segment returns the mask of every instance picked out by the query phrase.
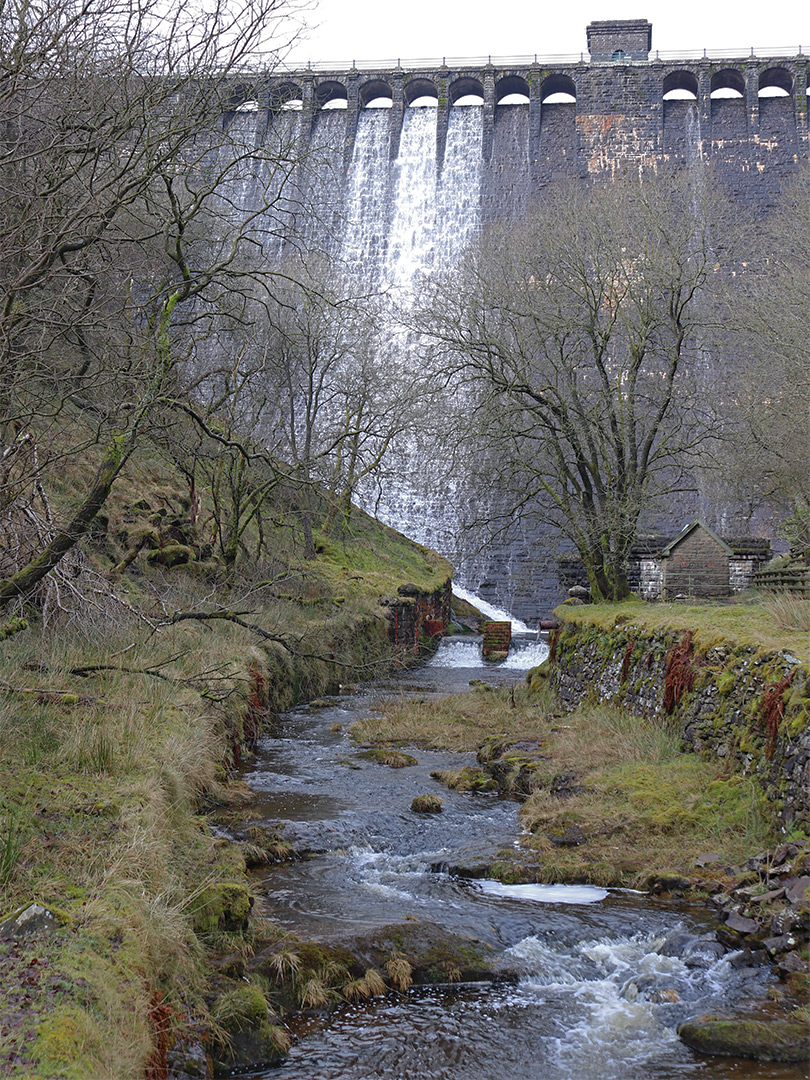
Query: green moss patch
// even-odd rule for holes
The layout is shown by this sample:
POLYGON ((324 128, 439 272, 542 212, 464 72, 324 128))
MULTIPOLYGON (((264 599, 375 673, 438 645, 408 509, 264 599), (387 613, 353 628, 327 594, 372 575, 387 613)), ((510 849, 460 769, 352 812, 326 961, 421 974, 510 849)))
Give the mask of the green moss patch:
POLYGON ((471 766, 465 766, 456 770, 440 770, 432 772, 431 776, 451 789, 463 792, 489 792, 498 789, 498 783, 491 775, 484 771, 471 766))
POLYGON ((554 612, 562 623, 572 623, 582 627, 593 627, 602 632, 612 632, 617 626, 638 628, 654 631, 668 631, 677 635, 684 631, 693 631, 695 648, 702 652, 718 645, 739 645, 765 651, 788 651, 806 664, 810 664, 810 644, 806 633, 788 631, 782 628, 763 602, 754 601, 730 603, 707 602, 701 603, 661 603, 649 604, 638 601, 628 601, 621 603, 602 603, 571 607, 563 605, 554 612))

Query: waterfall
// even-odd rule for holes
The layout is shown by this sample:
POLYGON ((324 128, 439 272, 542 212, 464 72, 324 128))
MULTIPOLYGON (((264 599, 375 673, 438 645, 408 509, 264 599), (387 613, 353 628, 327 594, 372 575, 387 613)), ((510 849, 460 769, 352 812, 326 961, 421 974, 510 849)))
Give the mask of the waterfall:
MULTIPOLYGON (((479 228, 482 173, 482 108, 461 107, 451 110, 443 165, 437 163, 437 112, 431 108, 405 109, 397 160, 389 162, 389 117, 385 110, 368 110, 360 116, 346 187, 346 218, 340 241, 340 261, 358 284, 387 293, 390 303, 387 343, 396 355, 398 368, 404 372, 419 370, 423 341, 403 327, 434 275, 452 268, 479 228)), ((458 565, 460 524, 457 508, 458 485, 449 475, 449 467, 435 450, 426 462, 424 448, 414 438, 398 446, 397 483, 388 485, 381 498, 367 494, 365 502, 383 521, 422 543, 440 550, 458 565)))
POLYGON ((480 225, 481 215, 483 112, 481 107, 468 106, 453 109, 450 114, 445 154, 438 194, 438 224, 436 245, 439 265, 447 267, 454 265, 466 246, 473 240, 480 225))
POLYGON ((686 160, 688 166, 693 166, 702 160, 701 127, 699 110, 696 104, 692 104, 688 110, 686 118, 686 160))
POLYGON ((340 242, 340 260, 351 280, 358 282, 363 288, 374 289, 384 287, 383 272, 388 244, 388 228, 390 205, 390 190, 389 151, 390 137, 387 112, 383 110, 365 110, 359 117, 352 159, 348 177, 346 203, 346 217, 340 242))
MULTIPOLYGON (((297 204, 295 245, 306 251, 327 253, 355 296, 377 294, 382 312, 381 340, 376 352, 378 375, 384 382, 386 370, 397 370, 416 387, 430 345, 413 327, 413 317, 439 276, 455 268, 481 227, 485 185, 497 162, 488 166, 483 155, 484 107, 475 105, 450 108, 444 141, 439 130, 439 109, 405 107, 395 157, 391 157, 395 115, 384 109, 361 110, 355 120, 349 110, 324 110, 315 115, 311 133, 304 138, 305 159, 289 190, 297 204), (352 145, 351 159, 346 161, 345 146, 352 145)), ((385 476, 369 480, 354 494, 365 508, 396 529, 445 555, 455 567, 457 581, 502 607, 523 603, 521 615, 533 619, 556 602, 555 585, 545 570, 546 592, 521 568, 519 589, 507 578, 513 563, 505 540, 481 553, 464 527, 465 520, 477 513, 486 499, 474 477, 461 474, 451 458, 450 417, 422 414, 412 421, 409 407, 418 396, 415 392, 407 407, 410 434, 392 447, 385 476)), ((527 117, 515 110, 504 134, 507 159, 524 137, 527 117)), ((508 184, 518 202, 526 197, 525 151, 508 184)), ((292 123, 302 123, 300 116, 282 114, 269 126, 268 138, 277 138, 292 123)), ((522 544, 519 562, 527 551, 536 562, 534 545, 522 544)))
POLYGON ((394 287, 398 299, 407 309, 412 305, 420 279, 433 269, 437 221, 436 133, 436 111, 432 108, 407 109, 404 117, 399 152, 394 168, 394 202, 392 226, 385 264, 385 283, 394 287))
POLYGON ((482 108, 460 107, 451 111, 443 166, 439 172, 437 157, 436 109, 416 108, 405 110, 397 159, 389 165, 389 118, 386 110, 367 110, 360 114, 346 186, 346 217, 340 241, 340 261, 365 285, 391 291, 399 304, 409 310, 416 301, 420 284, 436 271, 451 268, 479 228, 482 167, 482 108))

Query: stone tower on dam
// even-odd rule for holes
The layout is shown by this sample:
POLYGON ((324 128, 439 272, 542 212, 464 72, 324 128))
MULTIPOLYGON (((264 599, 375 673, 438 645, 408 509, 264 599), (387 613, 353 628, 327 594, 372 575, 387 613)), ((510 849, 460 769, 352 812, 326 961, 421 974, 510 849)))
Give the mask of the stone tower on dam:
MULTIPOLYGON (((577 182, 670 163, 684 168, 707 162, 723 191, 743 214, 756 218, 778 203, 781 188, 810 154, 808 127, 808 55, 672 55, 652 49, 652 26, 645 20, 593 22, 587 29, 587 53, 555 58, 523 57, 338 65, 292 70, 235 84, 224 125, 250 140, 278 138, 305 149, 306 166, 287 185, 289 208, 302 246, 328 251, 343 271, 366 291, 390 297, 401 311, 415 303, 426 279, 456 264, 466 246, 487 221, 521 218, 558 179, 577 182)), ((460 507, 476 503, 474 480, 437 469, 438 483, 414 487, 413 477, 426 477, 426 461, 409 461, 397 469, 403 481, 389 487, 375 505, 384 520, 448 556, 460 568, 462 584, 531 621, 559 601, 558 555, 551 537, 525 531, 507 544, 490 544, 483 553, 463 550, 460 507)), ((698 514, 719 530, 743 533, 749 527, 706 486, 660 524, 674 534, 687 519, 698 514)), ((272 220, 262 242, 269 260, 284 248, 283 232, 272 220)), ((419 344, 403 340, 400 364, 405 373, 419 363, 419 344)), ((249 185, 232 201, 251 206, 249 185)))

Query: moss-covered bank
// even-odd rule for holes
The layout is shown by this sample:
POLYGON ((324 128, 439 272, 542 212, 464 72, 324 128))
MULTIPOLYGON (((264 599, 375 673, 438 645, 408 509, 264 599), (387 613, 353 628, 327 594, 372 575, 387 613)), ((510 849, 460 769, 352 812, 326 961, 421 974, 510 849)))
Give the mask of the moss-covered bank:
MULTIPOLYGON (((212 1067, 281 1060, 289 1041, 262 976, 242 972, 243 958, 283 935, 254 917, 243 850, 215 836, 206 813, 244 797, 233 771, 275 712, 404 663, 428 645, 449 604, 446 561, 357 512, 319 541, 315 560, 304 558, 293 524, 279 527, 273 565, 251 566, 249 575, 223 580, 211 554, 183 560, 148 558, 145 550, 167 551, 171 533, 189 533, 188 512, 170 478, 158 486, 154 474, 149 484, 140 477, 111 502, 109 515, 82 553, 96 583, 95 604, 51 612, 49 624, 33 603, 0 645, 0 1074, 13 1077, 162 1080, 173 1055, 190 1075, 207 1076, 212 1067), (147 539, 141 556, 135 550, 145 528, 147 539)), ((285 857, 281 845, 266 858, 285 857)))
POLYGON ((729 608, 702 607, 699 630, 684 625, 684 612, 676 605, 625 604, 620 606, 598 605, 557 609, 564 626, 553 635, 550 683, 565 708, 574 708, 586 701, 606 701, 666 726, 680 736, 684 746, 718 762, 725 770, 755 777, 774 807, 784 828, 810 832, 810 665, 788 647, 773 649, 750 644, 749 633, 723 636, 722 625, 729 608), (667 607, 672 608, 672 626, 666 621, 667 607), (712 631, 711 612, 718 616, 712 631))

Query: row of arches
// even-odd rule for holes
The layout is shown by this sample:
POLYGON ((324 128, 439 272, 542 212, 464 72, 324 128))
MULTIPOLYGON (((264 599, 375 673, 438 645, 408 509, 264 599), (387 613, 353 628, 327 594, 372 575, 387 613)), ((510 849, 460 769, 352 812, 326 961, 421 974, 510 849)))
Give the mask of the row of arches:
MULTIPOLYGON (((698 100, 698 78, 692 71, 684 69, 671 72, 663 79, 662 100, 698 100)), ((539 97, 542 105, 577 102, 577 92, 574 80, 561 72, 546 77, 541 84, 539 97)), ((470 76, 460 76, 447 87, 447 99, 450 105, 483 105, 485 89, 479 80, 470 76)), ((758 92, 761 97, 791 96, 794 91, 794 78, 790 71, 781 67, 771 67, 759 75, 758 92)), ((712 99, 745 97, 745 78, 739 70, 730 67, 712 74, 710 95, 712 99)), ((528 104, 530 99, 530 84, 520 75, 509 75, 495 83, 495 105, 528 104)), ((423 77, 409 80, 404 88, 405 104, 409 107, 436 107, 439 103, 439 90, 431 78, 423 77)), ((385 78, 371 78, 359 88, 359 103, 361 108, 387 108, 393 105, 393 88, 385 78)), ((270 92, 269 107, 274 110, 294 110, 303 108, 303 91, 296 82, 274 82, 270 92)), ((319 82, 315 89, 315 104, 318 109, 346 108, 348 104, 347 88, 342 81, 329 79, 319 82)), ((254 110, 260 106, 239 89, 233 95, 233 111, 254 110)))
MULTIPOLYGON (((447 98, 450 106, 484 104, 484 87, 478 79, 468 76, 461 76, 450 83, 447 89, 447 98)), ((547 76, 541 85, 540 99, 544 104, 576 101, 576 89, 572 78, 561 74, 547 76)), ((439 106, 439 92, 435 83, 429 78, 410 79, 404 88, 405 105, 409 107, 439 106)), ((528 82, 520 76, 508 76, 495 83, 495 100, 498 105, 529 103, 530 90, 528 82)), ((360 108, 391 107, 393 100, 393 89, 385 79, 373 79, 362 85, 359 91, 360 108)), ((321 108, 338 107, 347 100, 346 90, 342 83, 327 81, 319 84, 315 90, 316 102, 321 108)))
MULTIPOLYGON (((462 76, 452 82, 446 91, 450 105, 484 104, 484 89, 482 83, 473 77, 462 76)), ((430 78, 414 78, 405 85, 405 104, 410 107, 439 106, 439 90, 430 78)), ((384 108, 393 105, 393 90, 389 82, 383 79, 370 79, 359 88, 359 100, 361 108, 384 108)), ((562 74, 547 76, 541 87, 541 101, 545 104, 576 101, 576 90, 573 80, 562 74)), ((315 87, 315 104, 318 109, 346 108, 348 103, 347 87, 338 80, 324 80, 315 87)), ((529 83, 520 76, 507 76, 496 83, 496 104, 520 104, 529 102, 529 83)), ((301 109, 303 105, 302 88, 291 81, 274 83, 270 93, 270 108, 276 110, 301 109)), ((258 108, 258 102, 248 98, 240 89, 233 94, 234 111, 258 108)))
MULTIPOLYGON (((792 75, 787 69, 780 67, 772 67, 761 73, 758 82, 758 96, 763 97, 782 97, 791 96, 794 91, 794 80, 792 75)), ((744 98, 746 89, 745 78, 738 69, 728 68, 716 72, 712 75, 710 95, 712 99, 733 98, 744 98)), ((693 72, 687 70, 673 71, 665 77, 663 85, 663 101, 681 99, 696 100, 698 93, 698 80, 693 72)))

